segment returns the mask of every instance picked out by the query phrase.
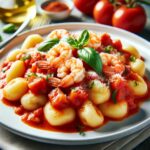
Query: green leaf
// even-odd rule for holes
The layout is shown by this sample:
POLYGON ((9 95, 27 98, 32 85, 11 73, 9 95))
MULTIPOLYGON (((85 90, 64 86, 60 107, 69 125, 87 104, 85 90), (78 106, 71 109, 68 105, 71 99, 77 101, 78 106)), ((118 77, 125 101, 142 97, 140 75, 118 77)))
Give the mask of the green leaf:
POLYGON ((54 74, 50 73, 52 74, 47 74, 46 77, 47 82, 49 79, 49 78, 54 76, 54 74))
POLYGON ((68 38, 67 41, 71 46, 77 49, 80 49, 87 44, 88 41, 90 36, 88 30, 84 30, 81 34, 79 38, 79 40, 71 38, 68 38))
POLYGON ((79 47, 82 47, 86 45, 88 41, 90 36, 88 30, 84 30, 81 34, 81 35, 78 41, 79 45, 79 47))
POLYGON ((17 29, 17 27, 13 24, 8 24, 3 27, 3 32, 8 33, 14 33, 17 29))
POLYGON ((78 50, 78 56, 90 66, 99 74, 103 73, 102 72, 102 61, 100 56, 97 51, 92 48, 85 47, 85 48, 78 50))
POLYGON ((66 40, 68 41, 67 42, 73 47, 77 49, 79 49, 78 42, 76 39, 70 38, 66 40))
POLYGON ((0 42, 4 41, 3 40, 2 36, 0 34, 0 42))
POLYGON ((37 49, 38 49, 38 51, 46 52, 52 48, 52 47, 58 43, 59 43, 59 39, 53 39, 45 41, 40 44, 39 45, 37 49))
POLYGON ((112 99, 115 105, 117 103, 117 99, 116 98, 117 94, 117 90, 114 90, 112 93, 112 99))

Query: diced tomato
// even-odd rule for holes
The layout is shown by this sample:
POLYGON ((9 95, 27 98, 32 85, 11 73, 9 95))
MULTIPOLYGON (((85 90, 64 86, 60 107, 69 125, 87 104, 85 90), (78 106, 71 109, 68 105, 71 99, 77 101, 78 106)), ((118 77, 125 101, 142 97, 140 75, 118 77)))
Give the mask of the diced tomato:
POLYGON ((128 104, 130 110, 135 108, 136 106, 134 102, 134 98, 136 97, 134 97, 132 89, 129 87, 126 81, 127 80, 117 79, 119 80, 115 80, 111 85, 112 89, 115 89, 117 91, 116 98, 116 99, 119 103, 119 101, 126 100, 128 104))
POLYGON ((104 33, 101 37, 101 43, 104 47, 109 45, 113 45, 113 42, 110 36, 111 35, 109 35, 105 33, 105 35, 104 33))
POLYGON ((71 93, 69 95, 69 99, 73 107, 78 108, 81 106, 82 106, 82 105, 88 98, 88 94, 86 90, 82 89, 78 88, 80 89, 71 90, 71 93))
POLYGON ((30 124, 39 124, 43 122, 43 108, 40 108, 32 112, 29 112, 25 114, 22 116, 22 120, 30 124))
POLYGON ((22 105, 18 107, 15 107, 15 113, 19 115, 23 115, 25 111, 22 105))
POLYGON ((42 93, 46 93, 47 91, 47 83, 45 79, 44 78, 40 78, 32 77, 29 79, 29 83, 28 84, 29 88, 31 91, 32 92, 36 94, 42 93))
POLYGON ((0 81, 0 89, 4 88, 5 87, 7 83, 5 79, 1 80, 0 81))
POLYGON ((36 63, 33 63, 31 68, 31 72, 36 73, 37 67, 36 63))
POLYGON ((51 92, 50 93, 48 96, 51 103, 53 107, 60 110, 68 107, 69 106, 69 102, 66 95, 58 88, 56 89, 55 89, 51 92))
POLYGON ((73 52, 73 56, 77 58, 78 56, 77 49, 74 49, 73 52))
POLYGON ((122 49, 122 44, 120 40, 117 40, 113 42, 113 47, 118 50, 121 51, 122 49))

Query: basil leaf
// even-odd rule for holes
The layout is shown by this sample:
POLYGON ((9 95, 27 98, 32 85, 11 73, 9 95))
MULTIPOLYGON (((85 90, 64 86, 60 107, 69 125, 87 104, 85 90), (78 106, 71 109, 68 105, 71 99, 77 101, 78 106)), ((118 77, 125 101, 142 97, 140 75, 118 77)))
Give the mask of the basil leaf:
POLYGON ((59 39, 53 39, 45 41, 40 44, 39 45, 37 49, 39 50, 37 51, 41 51, 46 52, 51 48, 58 43, 59 43, 59 39))
POLYGON ((78 41, 79 45, 79 47, 82 47, 86 45, 88 41, 90 36, 88 30, 84 30, 81 34, 81 35, 78 41))
POLYGON ((78 50, 78 56, 90 66, 99 74, 103 73, 102 72, 102 61, 100 56, 97 51, 92 48, 85 47, 85 48, 78 50))
POLYGON ((13 24, 8 24, 3 27, 3 32, 8 33, 14 33, 17 29, 17 27, 13 24))
POLYGON ((112 99, 115 105, 117 103, 117 99, 116 98, 117 94, 117 90, 114 90, 112 94, 112 99))
POLYGON ((77 49, 79 49, 78 42, 76 39, 70 38, 66 40, 68 41, 67 42, 73 47, 77 49))

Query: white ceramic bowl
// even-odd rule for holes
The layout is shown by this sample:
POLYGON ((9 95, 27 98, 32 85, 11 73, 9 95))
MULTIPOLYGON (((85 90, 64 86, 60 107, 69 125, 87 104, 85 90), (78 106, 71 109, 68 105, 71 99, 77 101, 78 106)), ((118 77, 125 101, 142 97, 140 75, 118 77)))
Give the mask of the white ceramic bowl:
MULTIPOLYGON (((0 101, 0 125, 13 132, 27 138, 43 142, 50 143, 70 145, 76 145, 96 143, 100 143, 104 142, 109 141, 123 137, 138 131, 146 126, 150 125, 150 100, 146 100, 141 106, 139 112, 132 116, 121 121, 114 122, 113 120, 109 122, 105 125, 98 129, 91 131, 86 132, 86 136, 82 136, 77 133, 69 133, 55 132, 34 128, 27 125, 22 122, 20 116, 15 114, 13 108, 7 106, 0 101)), ((91 30, 95 32, 103 33, 107 32, 114 38, 120 39, 123 43, 127 43, 132 45, 136 47, 139 51, 141 55, 145 58, 146 69, 146 73, 149 78, 150 76, 150 55, 149 51, 150 47, 150 43, 134 34, 120 29, 108 26, 96 24, 82 23, 67 23, 63 24, 55 24, 39 28, 22 34, 17 37, 6 46, 0 53, 0 62, 2 62, 8 53, 12 50, 20 47, 19 43, 22 43, 27 36, 31 34, 40 34, 45 36, 55 29, 66 29, 71 32, 75 32, 80 31, 86 29, 91 30)))
POLYGON ((49 0, 47 1, 46 1, 42 3, 41 4, 39 9, 41 10, 38 10, 42 13, 46 14, 47 15, 53 20, 62 20, 68 17, 70 14, 73 8, 73 2, 69 0, 49 0), (69 7, 69 9, 64 11, 58 12, 53 12, 47 11, 43 9, 43 6, 50 2, 54 2, 55 1, 61 2, 65 4, 69 7))

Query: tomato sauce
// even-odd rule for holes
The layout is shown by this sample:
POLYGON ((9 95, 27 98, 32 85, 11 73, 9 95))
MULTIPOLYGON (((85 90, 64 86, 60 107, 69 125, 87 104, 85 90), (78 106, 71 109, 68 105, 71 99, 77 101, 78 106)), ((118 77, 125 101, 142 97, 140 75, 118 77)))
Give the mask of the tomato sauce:
POLYGON ((54 2, 50 2, 43 6, 42 8, 47 11, 52 12, 60 12, 69 10, 69 8, 66 4, 61 2, 56 1, 54 2))

